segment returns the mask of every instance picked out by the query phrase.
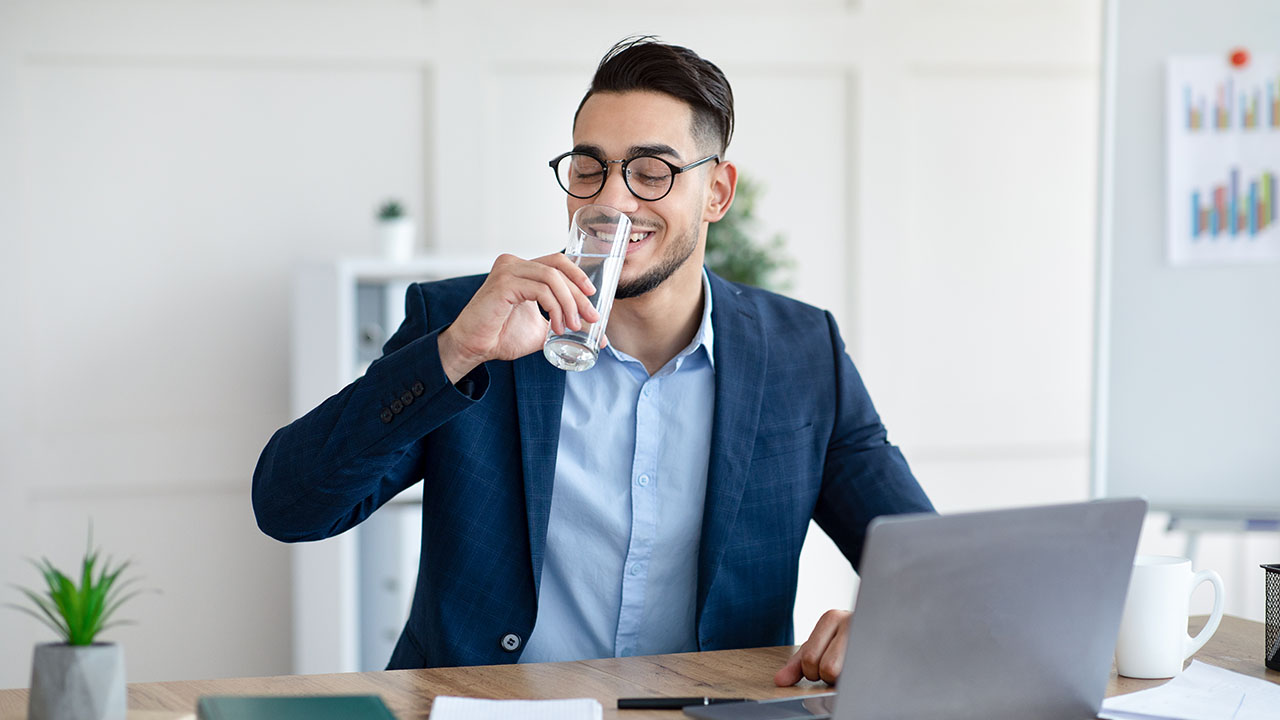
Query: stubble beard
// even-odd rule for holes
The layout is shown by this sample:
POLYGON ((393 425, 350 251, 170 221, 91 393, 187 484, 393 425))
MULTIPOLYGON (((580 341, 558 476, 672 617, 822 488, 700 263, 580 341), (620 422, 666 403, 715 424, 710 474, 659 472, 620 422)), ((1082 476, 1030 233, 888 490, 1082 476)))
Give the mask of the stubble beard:
POLYGON ((657 288, 689 260, 697 246, 699 228, 695 225, 690 227, 678 242, 672 244, 658 265, 637 278, 627 283, 618 285, 615 295, 615 299, 626 299, 641 296, 657 288))

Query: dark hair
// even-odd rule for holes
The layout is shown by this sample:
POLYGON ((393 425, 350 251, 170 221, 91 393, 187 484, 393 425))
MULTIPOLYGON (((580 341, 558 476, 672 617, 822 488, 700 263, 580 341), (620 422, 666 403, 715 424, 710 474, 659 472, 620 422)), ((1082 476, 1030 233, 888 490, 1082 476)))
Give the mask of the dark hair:
POLYGON ((683 101, 691 107, 693 116, 692 134, 699 144, 713 146, 716 151, 723 154, 732 136, 734 120, 732 91, 728 80, 720 69, 688 48, 660 43, 655 36, 632 36, 619 41, 603 57, 574 117, 575 124, 583 106, 592 95, 598 92, 648 91, 662 93, 683 101))

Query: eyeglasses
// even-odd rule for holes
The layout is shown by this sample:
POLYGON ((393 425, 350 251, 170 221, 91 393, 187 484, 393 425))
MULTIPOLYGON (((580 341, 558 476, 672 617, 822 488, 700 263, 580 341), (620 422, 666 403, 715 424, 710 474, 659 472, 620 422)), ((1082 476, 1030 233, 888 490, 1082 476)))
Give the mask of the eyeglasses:
POLYGON ((719 162, 719 154, 714 154, 682 167, 677 166, 659 157, 643 155, 623 160, 603 160, 593 155, 580 152, 569 152, 552 159, 549 163, 561 187, 571 196, 581 199, 589 199, 600 193, 606 181, 609 164, 620 164, 624 182, 631 193, 641 200, 656 201, 666 197, 673 187, 675 176, 712 161, 719 162))

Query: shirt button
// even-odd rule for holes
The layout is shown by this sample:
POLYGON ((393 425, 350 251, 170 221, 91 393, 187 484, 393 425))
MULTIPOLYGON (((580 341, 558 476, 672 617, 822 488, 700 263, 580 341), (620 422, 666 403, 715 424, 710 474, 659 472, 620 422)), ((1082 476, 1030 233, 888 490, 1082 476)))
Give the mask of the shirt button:
POLYGON ((638 485, 641 487, 647 487, 650 483, 650 477, 646 474, 640 476, 637 480, 638 485))
POLYGON ((638 576, 642 571, 642 563, 636 563, 631 566, 629 571, 632 576, 638 576))
POLYGON ((643 395, 646 397, 651 397, 652 393, 652 386, 646 385, 643 390, 643 395))
POLYGON ((520 648, 522 641, 521 637, 514 633, 507 633, 500 639, 500 647, 507 652, 514 652, 520 648))

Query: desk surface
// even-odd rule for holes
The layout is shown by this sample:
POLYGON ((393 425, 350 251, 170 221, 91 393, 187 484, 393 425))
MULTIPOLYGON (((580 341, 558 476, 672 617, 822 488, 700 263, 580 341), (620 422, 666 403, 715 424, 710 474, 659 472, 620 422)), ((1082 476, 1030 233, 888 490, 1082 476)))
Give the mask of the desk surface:
MULTIPOLYGON (((558 663, 300 676, 289 676, 129 684, 130 710, 193 711, 197 697, 207 694, 380 694, 399 720, 427 720, 432 698, 440 694, 501 698, 597 697, 605 709, 604 717, 625 720, 671 720, 684 716, 672 711, 616 711, 616 698, 634 696, 739 696, 755 698, 794 696, 828 691, 826 684, 805 682, 795 688, 776 688, 771 677, 791 654, 794 648, 778 647, 558 663)), ((1280 684, 1280 673, 1266 669, 1262 662, 1263 624, 1227 616, 1213 638, 1195 657, 1201 661, 1280 684)), ((25 718, 27 690, 4 690, 0 692, 0 719, 25 718)), ((1164 681, 1117 678, 1113 672, 1107 690, 1107 696, 1153 687, 1164 681)), ((1203 625, 1204 617, 1191 620, 1193 631, 1203 625)))

